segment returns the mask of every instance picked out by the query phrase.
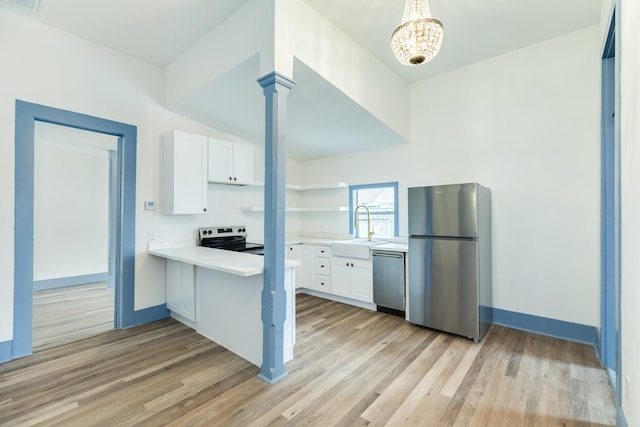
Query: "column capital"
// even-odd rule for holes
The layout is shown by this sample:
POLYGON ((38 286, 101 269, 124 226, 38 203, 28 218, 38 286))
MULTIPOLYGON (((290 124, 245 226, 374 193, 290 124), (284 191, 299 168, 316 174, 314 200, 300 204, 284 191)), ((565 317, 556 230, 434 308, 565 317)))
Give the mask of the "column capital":
POLYGON ((283 75, 274 71, 261 77, 257 80, 261 87, 265 88, 272 85, 276 83, 286 87, 286 88, 291 89, 295 85, 295 81, 283 75))

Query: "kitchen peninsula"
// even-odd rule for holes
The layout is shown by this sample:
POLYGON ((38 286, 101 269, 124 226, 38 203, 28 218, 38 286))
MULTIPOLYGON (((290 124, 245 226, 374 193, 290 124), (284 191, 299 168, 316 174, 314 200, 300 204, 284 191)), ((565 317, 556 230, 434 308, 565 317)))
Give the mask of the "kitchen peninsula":
MULTIPOLYGON (((263 327, 261 319, 261 295, 263 287, 264 257, 257 255, 195 246, 183 247, 165 247, 159 244, 149 247, 149 253, 166 259, 167 279, 167 306, 171 311, 172 317, 194 329, 199 333, 247 360, 258 367, 262 365, 263 327)), ((295 343, 295 269, 300 263, 294 260, 285 260, 286 319, 284 325, 284 336, 283 351, 285 364, 293 358, 293 347, 295 343)))

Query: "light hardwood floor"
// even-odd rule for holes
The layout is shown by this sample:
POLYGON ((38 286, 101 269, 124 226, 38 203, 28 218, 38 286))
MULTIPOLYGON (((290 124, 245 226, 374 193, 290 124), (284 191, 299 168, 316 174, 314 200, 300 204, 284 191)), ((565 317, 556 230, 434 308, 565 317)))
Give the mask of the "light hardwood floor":
POLYGON ((34 292, 33 303, 33 350, 38 351, 79 340, 113 329, 114 315, 114 289, 108 289, 106 282, 97 283, 44 290, 34 292))
POLYGON ((608 426, 616 424, 613 397, 605 372, 599 367, 591 347, 493 325, 481 343, 410 325, 402 319, 304 295, 297 296, 297 340, 294 359, 286 365, 290 375, 271 387, 256 377, 259 369, 171 319, 126 330, 117 330, 0 365, 0 425, 113 426, 259 426, 274 425, 359 426, 363 425, 416 426, 608 426))

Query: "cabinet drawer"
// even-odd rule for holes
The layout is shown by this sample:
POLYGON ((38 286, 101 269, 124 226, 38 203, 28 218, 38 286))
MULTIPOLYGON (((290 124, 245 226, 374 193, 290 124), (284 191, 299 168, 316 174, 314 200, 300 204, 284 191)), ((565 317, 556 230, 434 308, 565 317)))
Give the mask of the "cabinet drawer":
POLYGON ((315 249, 315 255, 319 257, 331 257, 331 248, 327 246, 317 246, 315 249))
POLYGON ((315 272, 316 274, 325 275, 330 275, 331 269, 331 263, 329 258, 316 258, 315 263, 315 272))
POLYGON ((318 291, 329 293, 331 292, 331 286, 330 277, 328 276, 317 274, 315 280, 315 289, 318 291))

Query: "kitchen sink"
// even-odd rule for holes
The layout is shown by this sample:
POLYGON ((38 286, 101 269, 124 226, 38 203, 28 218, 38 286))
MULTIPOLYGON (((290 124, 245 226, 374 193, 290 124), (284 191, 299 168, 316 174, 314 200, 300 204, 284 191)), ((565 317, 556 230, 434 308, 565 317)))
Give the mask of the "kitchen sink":
POLYGON ((334 256, 354 258, 365 259, 370 259, 370 248, 375 246, 384 244, 386 242, 380 241, 369 241, 365 239, 355 239, 338 242, 332 244, 332 255, 334 256))

